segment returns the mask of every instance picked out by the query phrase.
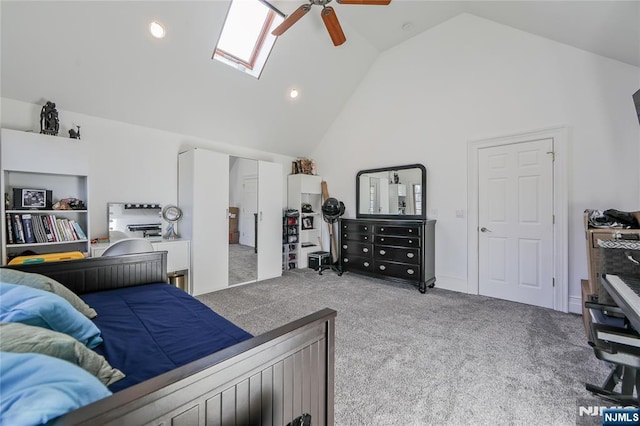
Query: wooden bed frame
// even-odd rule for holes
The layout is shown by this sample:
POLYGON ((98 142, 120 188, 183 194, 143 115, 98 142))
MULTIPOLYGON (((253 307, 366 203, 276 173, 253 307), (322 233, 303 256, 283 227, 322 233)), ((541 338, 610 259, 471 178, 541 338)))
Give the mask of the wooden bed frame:
MULTIPOLYGON (((313 425, 334 425, 334 385, 335 311, 327 308, 215 353, 126 389, 60 417, 55 424, 128 425, 287 425, 304 413, 310 413, 313 425)), ((46 275, 65 285, 77 294, 156 282, 166 282, 166 251, 141 254, 92 258, 59 262, 6 266, 9 268, 46 275)))

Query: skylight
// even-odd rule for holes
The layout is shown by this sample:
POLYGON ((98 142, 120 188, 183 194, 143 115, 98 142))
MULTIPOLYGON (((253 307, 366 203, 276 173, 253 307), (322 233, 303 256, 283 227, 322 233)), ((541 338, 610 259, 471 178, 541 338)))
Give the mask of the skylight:
POLYGON ((266 61, 276 39, 270 32, 284 20, 284 14, 265 1, 261 0, 232 0, 223 28, 213 55, 214 59, 236 68, 258 79, 266 62, 266 61))

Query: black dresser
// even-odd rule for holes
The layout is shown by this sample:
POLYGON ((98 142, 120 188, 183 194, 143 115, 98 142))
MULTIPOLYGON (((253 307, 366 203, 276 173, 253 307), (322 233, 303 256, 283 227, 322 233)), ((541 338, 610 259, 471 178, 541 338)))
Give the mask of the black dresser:
POLYGON ((435 283, 434 250, 435 220, 361 219, 341 219, 339 224, 340 230, 340 260, 343 271, 349 271, 391 280, 412 283, 418 286, 420 292, 424 293, 427 287, 433 287, 435 283))

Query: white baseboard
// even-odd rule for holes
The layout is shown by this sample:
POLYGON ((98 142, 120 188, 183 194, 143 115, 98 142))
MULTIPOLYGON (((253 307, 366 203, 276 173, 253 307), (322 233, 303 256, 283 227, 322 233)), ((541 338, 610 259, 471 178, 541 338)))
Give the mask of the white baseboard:
POLYGON ((468 285, 467 280, 458 278, 451 277, 439 275, 436 278, 435 287, 438 288, 465 293, 469 292, 468 291, 468 285))
POLYGON ((569 312, 582 315, 582 299, 581 297, 573 296, 569 296, 569 312))

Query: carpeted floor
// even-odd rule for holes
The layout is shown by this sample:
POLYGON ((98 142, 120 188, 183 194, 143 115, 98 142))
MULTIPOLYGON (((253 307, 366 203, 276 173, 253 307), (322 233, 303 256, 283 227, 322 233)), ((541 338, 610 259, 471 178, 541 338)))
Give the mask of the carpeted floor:
POLYGON ((257 255, 255 252, 254 247, 238 244, 229 244, 229 285, 244 283, 251 281, 255 281, 257 278, 257 255))
POLYGON ((261 333, 325 307, 337 309, 336 334, 335 412, 336 425, 490 425, 547 425, 598 424, 599 418, 578 417, 578 406, 583 405, 608 405, 588 394, 584 387, 585 381, 601 385, 607 374, 607 368, 596 359, 587 344, 581 317, 516 303, 447 291, 435 288, 422 295, 412 286, 392 283, 348 273, 340 277, 330 271, 321 276, 309 269, 288 271, 279 278, 227 289, 197 297, 205 304, 253 334, 261 333))

